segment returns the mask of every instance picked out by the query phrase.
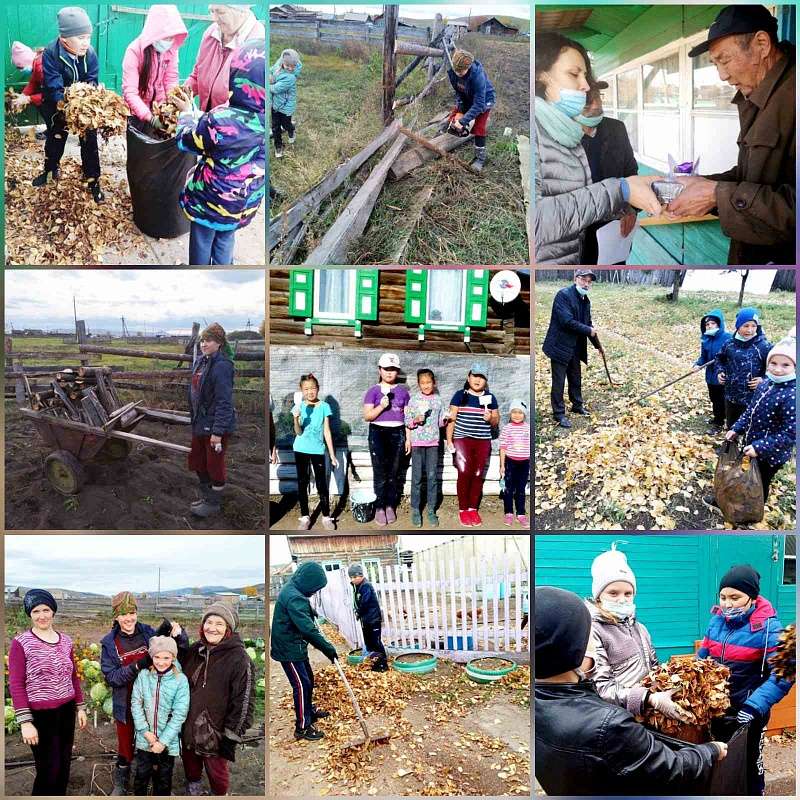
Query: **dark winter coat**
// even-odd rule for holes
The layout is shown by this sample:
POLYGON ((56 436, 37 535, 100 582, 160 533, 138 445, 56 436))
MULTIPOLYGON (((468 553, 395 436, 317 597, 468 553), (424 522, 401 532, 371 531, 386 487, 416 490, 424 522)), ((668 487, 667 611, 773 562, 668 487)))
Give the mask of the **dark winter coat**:
POLYGON ((464 115, 459 122, 465 126, 484 112, 491 109, 494 105, 496 100, 494 88, 481 63, 476 60, 472 62, 468 71, 463 77, 459 77, 452 68, 448 68, 448 77, 455 92, 457 109, 464 115))
MULTIPOLYGON (((115 621, 110 632, 101 639, 101 670, 107 683, 112 689, 113 716, 115 720, 125 723, 131 720, 129 701, 129 690, 133 685, 140 671, 135 663, 124 667, 115 644, 115 638, 121 631, 119 624, 115 621)), ((133 636, 140 634, 144 639, 146 647, 152 637, 169 635, 171 624, 164 622, 157 630, 146 624, 137 622, 133 636)), ((188 646, 188 637, 184 630, 175 639, 179 648, 188 646)), ((146 655, 141 663, 149 667, 149 659, 146 655)))
POLYGON ((316 626, 309 598, 314 594, 327 585, 327 577, 323 568, 317 562, 307 562, 300 565, 288 583, 282 588, 275 605, 271 630, 271 657, 278 662, 303 661, 308 660, 308 642, 332 660, 336 657, 336 649, 322 634, 316 626))
MULTIPOLYGON (((576 353, 581 361, 588 364, 587 339, 591 333, 592 324, 591 313, 591 303, 588 296, 581 296, 574 284, 558 291, 554 298, 549 326, 543 345, 543 352, 554 361, 567 364, 576 353)), ((596 340, 592 339, 592 344, 597 348, 596 340)))
POLYGON ((701 336, 701 353, 694 365, 698 366, 714 361, 705 368, 705 377, 708 385, 719 385, 718 377, 719 367, 715 360, 722 347, 732 338, 731 334, 725 330, 724 313, 719 309, 714 309, 702 317, 700 322, 701 336), (717 321, 719 329, 715 336, 710 336, 705 333, 707 321, 710 317, 717 321))
POLYGON ((790 460, 795 443, 796 429, 796 410, 795 403, 796 381, 792 380, 782 384, 776 384, 766 378, 756 389, 746 410, 733 425, 732 429, 742 437, 741 446, 753 445, 759 459, 764 461, 772 467, 779 467, 790 460))
POLYGON ((535 776, 548 795, 578 796, 583 795, 669 795, 704 794, 718 750, 712 743, 684 747, 675 752, 659 741, 625 709, 601 699, 591 681, 575 684, 555 684, 535 682, 535 776))
POLYGON ((64 99, 64 89, 74 83, 83 82, 97 85, 99 76, 99 66, 96 53, 91 46, 84 56, 78 57, 71 55, 63 46, 58 37, 44 49, 42 56, 42 68, 43 76, 41 113, 46 120, 50 120, 57 109, 57 103, 64 99))
POLYGON ((595 184, 608 178, 622 178, 638 174, 638 166, 627 129, 622 121, 606 116, 596 128, 595 136, 584 135, 581 142, 586 153, 590 167, 592 180, 595 184))
POLYGON ((193 375, 202 372, 198 389, 194 391, 190 381, 189 392, 189 406, 193 434, 199 436, 221 435, 235 431, 236 425, 236 416, 233 404, 234 364, 222 349, 210 356, 203 356, 196 361, 193 368, 193 375))
POLYGON ((266 172, 265 127, 265 74, 264 41, 246 43, 231 56, 229 87, 230 93, 229 105, 216 107, 196 121, 190 114, 181 114, 176 132, 178 149, 198 154, 201 158, 191 172, 180 198, 180 204, 186 216, 194 222, 221 231, 235 230, 246 226, 253 220, 264 197, 266 172))
POLYGON ((356 615, 362 624, 368 624, 373 625, 381 622, 382 618, 381 611, 377 595, 371 583, 365 580, 358 586, 353 585, 354 601, 356 611, 356 615))
POLYGON ((234 633, 212 648, 200 640, 179 651, 179 660, 190 685, 190 706, 182 734, 182 745, 200 755, 220 756, 230 761, 235 761, 235 744, 241 741, 253 722, 255 703, 255 668, 238 633, 234 633))
POLYGON ((717 378, 722 371, 725 375, 725 399, 733 404, 748 405, 754 391, 747 387, 748 380, 755 377, 763 377, 766 373, 766 360, 772 345, 763 333, 762 328, 758 324, 756 335, 748 341, 744 342, 733 337, 726 342, 717 355, 717 378))
POLYGON ((776 651, 782 626, 770 602, 759 595, 753 607, 740 617, 726 620, 719 605, 712 608, 712 616, 697 656, 701 658, 710 657, 729 668, 731 672, 730 683, 731 707, 735 713, 742 707, 766 721, 772 706, 783 698, 791 689, 792 683, 776 676, 768 661, 776 651))

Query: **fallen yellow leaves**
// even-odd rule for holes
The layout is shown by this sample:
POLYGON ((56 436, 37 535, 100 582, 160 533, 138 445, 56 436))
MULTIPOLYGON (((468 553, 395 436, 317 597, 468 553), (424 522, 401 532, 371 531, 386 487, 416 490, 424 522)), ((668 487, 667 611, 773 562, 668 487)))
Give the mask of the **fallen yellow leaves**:
POLYGON ((780 633, 778 649, 770 660, 775 672, 778 677, 793 681, 796 679, 796 624, 790 624, 780 633))
POLYGON ((101 84, 97 86, 81 82, 71 84, 65 90, 64 99, 58 103, 58 108, 64 112, 68 131, 82 137, 88 130, 95 130, 104 138, 122 134, 126 131, 129 109, 122 97, 101 84))
POLYGON ((151 108, 154 117, 158 119, 162 127, 161 129, 156 129, 156 133, 162 138, 168 139, 175 135, 179 114, 178 109, 172 101, 175 95, 181 93, 180 87, 176 86, 169 91, 166 100, 161 102, 153 101, 151 108))

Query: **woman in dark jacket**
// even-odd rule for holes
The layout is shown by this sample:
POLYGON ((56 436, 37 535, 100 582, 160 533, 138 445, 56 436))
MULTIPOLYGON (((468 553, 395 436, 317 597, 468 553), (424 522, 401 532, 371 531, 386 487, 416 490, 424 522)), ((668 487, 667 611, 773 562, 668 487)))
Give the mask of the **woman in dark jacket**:
POLYGON ((205 768, 213 795, 226 795, 229 788, 229 762, 235 762, 236 744, 242 741, 245 733, 252 724, 255 700, 255 673, 254 666, 236 629, 239 621, 235 610, 221 602, 210 605, 203 615, 199 640, 179 651, 179 660, 190 685, 190 709, 182 732, 182 758, 187 781, 186 795, 202 795, 202 773, 205 768))
POLYGON ((117 761, 113 774, 113 797, 129 794, 131 766, 135 753, 135 730, 131 712, 131 699, 134 683, 140 671, 149 667, 152 662, 148 652, 150 638, 168 635, 175 639, 179 647, 188 645, 188 638, 179 625, 165 619, 157 630, 148 625, 138 621, 138 610, 136 598, 131 592, 123 591, 112 597, 112 605, 114 621, 111 631, 101 640, 101 669, 107 684, 112 688, 113 716, 115 721, 117 738, 117 761))
POLYGON ((208 517, 219 512, 226 480, 226 454, 229 436, 235 429, 236 418, 233 403, 234 367, 231 359, 232 349, 227 340, 225 330, 216 322, 206 328, 200 335, 200 346, 203 356, 195 362, 189 391, 189 402, 192 430, 191 451, 188 456, 188 468, 197 473, 201 491, 201 499, 192 503, 191 512, 194 516, 208 517))

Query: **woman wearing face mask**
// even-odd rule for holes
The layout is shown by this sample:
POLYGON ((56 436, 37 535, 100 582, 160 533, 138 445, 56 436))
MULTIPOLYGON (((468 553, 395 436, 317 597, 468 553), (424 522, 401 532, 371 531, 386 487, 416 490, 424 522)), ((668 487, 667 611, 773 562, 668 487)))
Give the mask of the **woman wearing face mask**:
POLYGON ((705 376, 714 416, 708 421, 710 426, 708 433, 713 434, 719 433, 723 429, 725 422, 725 404, 724 387, 719 381, 717 376, 718 368, 716 359, 723 346, 733 337, 725 329, 724 313, 719 309, 714 309, 703 316, 700 321, 701 337, 701 353, 694 365, 695 370, 699 370, 706 363, 705 376))
POLYGON ((187 36, 187 30, 175 5, 154 5, 148 11, 142 33, 127 46, 123 60, 122 94, 133 115, 144 122, 148 122, 155 128, 162 128, 161 122, 152 114, 152 102, 165 102, 170 90, 178 85, 179 51, 187 36))
POLYGON ((771 603, 760 595, 760 575, 751 565, 737 565, 730 568, 721 579, 719 585, 719 604, 711 608, 712 615, 704 638, 697 654, 698 658, 710 657, 729 668, 731 672, 729 684, 731 705, 727 715, 734 716, 739 724, 749 724, 747 750, 747 795, 763 795, 765 787, 763 759, 764 730, 769 719, 771 708, 789 692, 793 683, 776 676, 768 660, 776 651, 782 626, 771 603))
POLYGON ((592 599, 587 602, 592 620, 592 631, 587 655, 594 660, 594 667, 589 673, 601 698, 625 708, 636 716, 643 715, 647 705, 678 721, 689 723, 694 720, 693 715, 676 704, 672 699, 673 690, 654 693, 638 684, 659 662, 648 631, 636 618, 635 596, 636 592, 636 579, 623 552, 617 550, 614 542, 611 550, 600 554, 592 562, 592 599))
POLYGON ((535 95, 534 110, 536 123, 534 233, 537 263, 579 264, 584 231, 593 223, 606 221, 620 215, 629 205, 659 215, 662 207, 650 186, 655 177, 634 175, 627 178, 608 178, 593 185, 587 157, 581 142, 585 131, 584 127, 597 121, 582 116, 587 94, 594 81, 587 52, 583 46, 557 33, 546 33, 535 36, 535 95))

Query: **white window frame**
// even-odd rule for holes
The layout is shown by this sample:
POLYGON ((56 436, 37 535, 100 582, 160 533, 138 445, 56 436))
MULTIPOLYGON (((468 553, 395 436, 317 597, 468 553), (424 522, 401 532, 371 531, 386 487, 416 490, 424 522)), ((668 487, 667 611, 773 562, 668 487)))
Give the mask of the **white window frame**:
MULTIPOLYGON (((456 321, 448 320, 433 320, 430 316, 430 309, 432 298, 432 282, 429 275, 426 297, 426 324, 433 325, 443 329, 450 327, 455 329, 470 324, 466 321, 466 301, 467 285, 469 276, 467 270, 447 270, 445 271, 463 273, 463 278, 461 286, 461 296, 459 308, 460 312, 460 319, 456 321)), ((431 270, 431 275, 434 271, 435 270, 431 270)), ((437 270, 443 272, 446 270, 437 270)))
POLYGON ((317 319, 330 320, 347 320, 352 321, 356 320, 357 309, 356 306, 357 284, 358 277, 356 269, 349 269, 347 270, 335 270, 338 272, 345 272, 350 274, 350 284, 348 288, 348 302, 349 312, 339 313, 335 312, 321 311, 319 307, 319 298, 321 282, 320 275, 317 275, 313 287, 313 317, 317 319))
POLYGON ((637 161, 661 172, 668 170, 668 162, 643 153, 644 115, 674 116, 674 111, 650 109, 644 109, 642 66, 677 53, 679 57, 679 102, 677 111, 679 123, 679 141, 671 153, 682 160, 696 160, 693 122, 695 117, 713 118, 720 117, 738 119, 738 111, 732 103, 730 109, 695 109, 693 105, 693 75, 692 60, 688 55, 689 49, 707 39, 707 29, 691 36, 679 39, 620 65, 599 77, 609 82, 613 106, 608 109, 615 118, 619 118, 620 111, 617 100, 617 75, 637 68, 638 97, 637 120, 637 141, 631 142, 637 161))
POLYGON ((379 558, 373 557, 361 559, 361 563, 364 568, 365 575, 369 581, 373 580, 369 573, 369 566, 375 566, 375 575, 379 577, 380 575, 380 567, 381 563, 379 558))
POLYGON ((340 560, 326 560, 322 562, 323 569, 327 572, 332 572, 336 570, 342 568, 342 564, 340 560))

